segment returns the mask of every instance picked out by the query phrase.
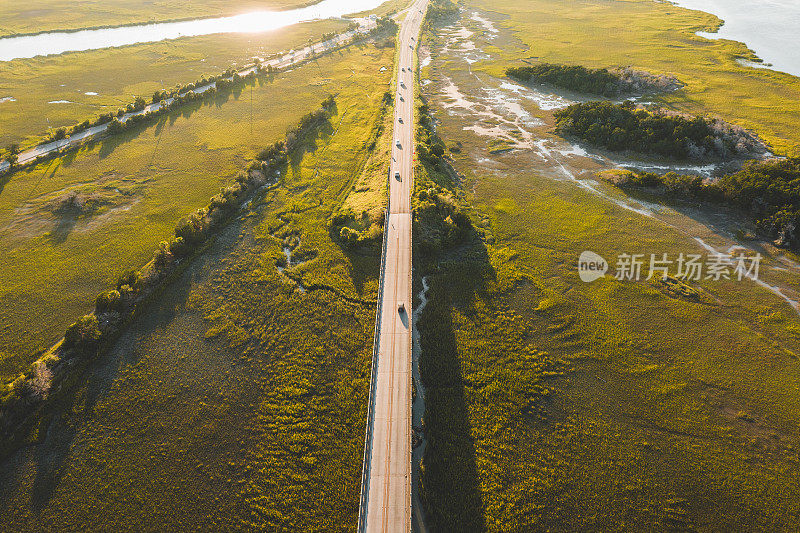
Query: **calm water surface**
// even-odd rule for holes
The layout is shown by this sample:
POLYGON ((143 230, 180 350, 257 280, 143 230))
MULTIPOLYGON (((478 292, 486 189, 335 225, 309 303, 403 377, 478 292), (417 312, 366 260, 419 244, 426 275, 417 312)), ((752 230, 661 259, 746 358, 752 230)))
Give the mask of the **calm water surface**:
POLYGON ((723 38, 743 42, 767 63, 773 64, 770 68, 800 77, 800 0, 673 0, 674 4, 691 9, 703 11, 713 14, 725 21, 718 33, 699 32, 699 35, 711 39, 723 38))
POLYGON ((307 21, 330 18, 373 9, 382 4, 386 0, 324 0, 316 4, 296 9, 276 12, 262 11, 227 17, 199 19, 179 22, 158 23, 71 32, 51 32, 30 36, 0 38, 0 61, 63 53, 70 51, 83 51, 193 36, 221 33, 251 33, 268 31, 307 21))

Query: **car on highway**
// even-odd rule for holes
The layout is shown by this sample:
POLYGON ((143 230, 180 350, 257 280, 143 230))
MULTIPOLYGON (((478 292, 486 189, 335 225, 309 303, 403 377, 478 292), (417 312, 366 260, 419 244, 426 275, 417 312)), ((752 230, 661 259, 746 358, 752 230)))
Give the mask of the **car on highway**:
POLYGON ((402 117, 398 117, 398 122, 402 124, 403 123, 403 119, 402 117))
POLYGON ((396 172, 395 173, 395 179, 399 181, 401 181, 401 175, 399 171, 398 171, 396 172))
POLYGON ((398 311, 401 315, 402 314, 405 312, 404 302, 400 301, 398 304, 398 311))
POLYGON ((395 140, 397 148, 402 148, 401 141, 398 139, 395 140))
POLYGON ((401 72, 405 72, 406 71, 405 67, 402 67, 401 70, 401 72))

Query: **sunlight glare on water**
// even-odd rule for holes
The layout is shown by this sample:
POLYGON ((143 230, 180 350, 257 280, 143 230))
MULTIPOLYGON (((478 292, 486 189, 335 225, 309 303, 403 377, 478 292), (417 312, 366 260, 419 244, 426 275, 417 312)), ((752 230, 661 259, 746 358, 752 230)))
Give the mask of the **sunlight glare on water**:
POLYGON ((63 53, 73 51, 83 51, 194 36, 222 33, 254 33, 268 31, 307 21, 330 18, 373 9, 382 4, 386 0, 324 0, 318 4, 296 9, 276 12, 260 11, 233 16, 182 21, 66 32, 51 32, 27 36, 0 38, 0 61, 63 53))

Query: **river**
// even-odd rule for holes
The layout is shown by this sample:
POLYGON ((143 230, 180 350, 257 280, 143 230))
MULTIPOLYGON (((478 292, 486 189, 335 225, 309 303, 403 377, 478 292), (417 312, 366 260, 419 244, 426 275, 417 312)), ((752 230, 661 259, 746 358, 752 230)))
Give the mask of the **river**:
POLYGON ((800 1, 796 0, 671 0, 678 6, 710 13, 725 21, 717 33, 700 32, 697 34, 710 39, 721 38, 743 42, 767 63, 772 64, 769 68, 800 77, 800 40, 797 35, 800 30, 800 1))
POLYGON ((373 9, 382 4, 385 0, 324 0, 313 5, 287 11, 260 11, 225 17, 199 19, 176 22, 155 23, 98 29, 90 29, 71 32, 50 32, 26 36, 0 38, 0 62, 75 51, 83 51, 194 36, 222 33, 253 33, 269 31, 307 21, 331 18, 373 9))

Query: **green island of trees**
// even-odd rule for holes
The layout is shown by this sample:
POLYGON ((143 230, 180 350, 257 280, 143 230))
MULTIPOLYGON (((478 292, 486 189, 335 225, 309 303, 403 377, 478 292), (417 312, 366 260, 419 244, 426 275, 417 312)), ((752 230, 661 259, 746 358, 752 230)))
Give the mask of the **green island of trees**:
POLYGON ((674 76, 662 75, 654 75, 644 71, 631 68, 599 69, 591 69, 582 66, 544 63, 534 65, 518 67, 511 67, 506 69, 506 76, 528 83, 533 82, 546 83, 573 91, 610 97, 614 97, 626 94, 632 94, 675 90, 683 86, 674 76))
POLYGON ((629 101, 619 104, 603 101, 593 101, 572 105, 555 113, 558 132, 564 135, 573 136, 597 146, 614 151, 631 151, 686 160, 725 159, 734 157, 745 158, 765 153, 766 149, 759 139, 740 127, 728 124, 721 120, 702 117, 688 117, 659 110, 653 111, 637 108, 634 103, 629 101))
POLYGON ((744 210, 750 215, 758 228, 774 239, 777 245, 800 250, 800 157, 756 162, 748 162, 743 169, 715 180, 709 180, 696 176, 682 175, 672 172, 662 175, 646 172, 626 172, 613 175, 608 179, 621 188, 641 188, 658 189, 672 197, 713 202, 744 210))

